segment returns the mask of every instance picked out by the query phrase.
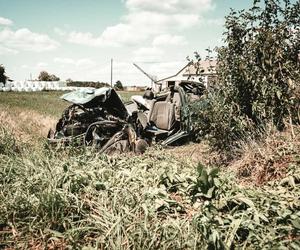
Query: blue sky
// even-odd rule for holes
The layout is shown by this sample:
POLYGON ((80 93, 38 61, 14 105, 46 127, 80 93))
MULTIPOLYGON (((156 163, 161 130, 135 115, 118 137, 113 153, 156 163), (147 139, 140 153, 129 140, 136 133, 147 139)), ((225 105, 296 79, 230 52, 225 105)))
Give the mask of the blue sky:
POLYGON ((134 61, 148 72, 160 78, 173 74, 179 69, 186 64, 186 56, 192 56, 194 51, 203 53, 208 46, 212 48, 221 44, 224 16, 228 13, 230 8, 241 9, 251 6, 252 0, 163 0, 64 0, 0 0, 0 64, 4 64, 8 75, 12 78, 18 80, 29 79, 31 73, 35 79, 42 69, 57 75, 62 79, 110 81, 110 59, 114 58, 114 82, 119 80, 128 85, 145 85, 150 81, 131 65, 134 61))

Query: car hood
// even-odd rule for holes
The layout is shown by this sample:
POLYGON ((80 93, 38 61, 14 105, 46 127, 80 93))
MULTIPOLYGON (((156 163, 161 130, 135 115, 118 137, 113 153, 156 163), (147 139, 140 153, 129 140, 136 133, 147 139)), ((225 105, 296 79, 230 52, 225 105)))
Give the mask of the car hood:
POLYGON ((107 109, 109 113, 122 119, 126 119, 129 115, 123 103, 118 95, 114 89, 106 87, 103 87, 98 89, 92 88, 85 88, 67 93, 61 96, 60 98, 71 103, 84 106, 86 108, 92 108, 103 107, 107 109))

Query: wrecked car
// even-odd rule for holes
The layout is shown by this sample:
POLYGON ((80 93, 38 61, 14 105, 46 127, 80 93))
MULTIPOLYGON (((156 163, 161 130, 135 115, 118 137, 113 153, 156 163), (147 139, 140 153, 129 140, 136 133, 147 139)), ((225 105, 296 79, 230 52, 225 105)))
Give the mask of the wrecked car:
POLYGON ((131 97, 132 101, 124 104, 115 90, 111 88, 105 87, 99 89, 87 88, 64 94, 61 98, 71 104, 63 113, 56 126, 55 131, 50 130, 48 134, 48 140, 50 144, 58 145, 57 144, 78 146, 82 145, 95 147, 101 152, 109 154, 115 152, 127 152, 132 151, 138 153, 143 153, 147 148, 153 144, 158 143, 162 145, 169 145, 180 144, 190 139, 192 132, 188 107, 188 103, 199 98, 203 94, 204 86, 198 83, 187 81, 179 81, 181 82, 172 84, 164 91, 154 94, 151 90, 147 90, 143 96, 135 95, 131 97))

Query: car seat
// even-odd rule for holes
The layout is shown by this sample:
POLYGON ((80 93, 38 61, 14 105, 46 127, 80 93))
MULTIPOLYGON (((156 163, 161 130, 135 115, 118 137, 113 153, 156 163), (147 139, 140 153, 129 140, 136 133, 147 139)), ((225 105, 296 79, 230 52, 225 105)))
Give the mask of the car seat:
POLYGON ((150 123, 154 123, 157 128, 163 130, 170 131, 172 128, 174 124, 175 120, 175 104, 169 102, 163 101, 159 101, 154 103, 153 107, 149 115, 149 119, 150 123))

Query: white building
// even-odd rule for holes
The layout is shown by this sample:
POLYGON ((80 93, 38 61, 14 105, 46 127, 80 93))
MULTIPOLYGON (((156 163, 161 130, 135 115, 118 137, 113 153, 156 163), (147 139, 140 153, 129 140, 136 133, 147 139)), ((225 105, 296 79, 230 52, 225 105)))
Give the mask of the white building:
POLYGON ((157 81, 154 87, 154 91, 159 91, 167 88, 170 86, 180 82, 181 81, 185 80, 198 82, 202 82, 207 88, 214 84, 216 77, 216 73, 217 61, 215 60, 209 60, 211 61, 205 60, 207 61, 202 61, 195 63, 189 63, 180 70, 176 74, 169 77, 167 77, 157 81))

